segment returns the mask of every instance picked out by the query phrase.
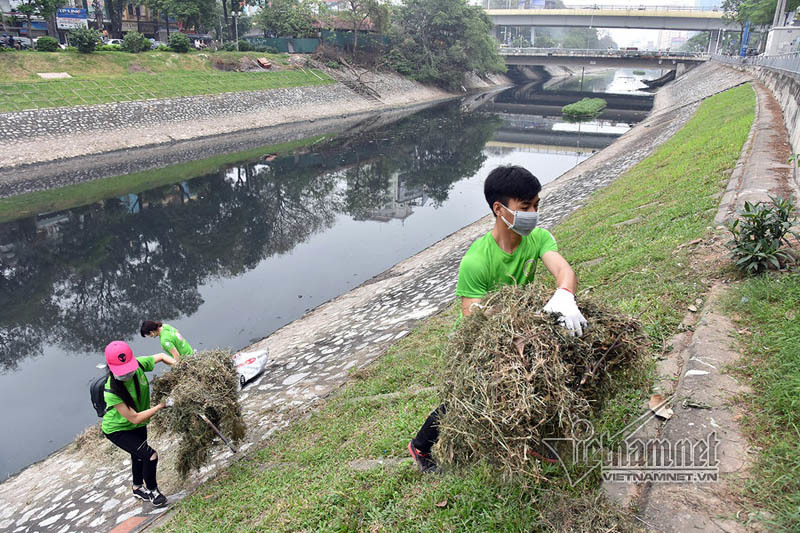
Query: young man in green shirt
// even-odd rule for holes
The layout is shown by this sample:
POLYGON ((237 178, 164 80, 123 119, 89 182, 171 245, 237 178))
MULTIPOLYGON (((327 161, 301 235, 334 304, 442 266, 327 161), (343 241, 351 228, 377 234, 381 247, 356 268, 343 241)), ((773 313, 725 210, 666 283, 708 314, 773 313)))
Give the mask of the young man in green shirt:
MULTIPOLYGON (((588 324, 578 309, 574 296, 577 286, 577 279, 572 268, 558 252, 554 237, 545 228, 537 228, 540 184, 537 178, 519 165, 494 168, 484 183, 484 195, 496 220, 493 229, 470 246, 460 263, 456 293, 461 299, 461 309, 464 316, 470 315, 485 295, 505 285, 525 285, 533 280, 537 264, 540 260, 555 278, 557 290, 542 310, 560 315, 559 322, 573 334, 580 336, 588 324)), ((430 454, 431 448, 438 438, 438 421, 447 408, 442 405, 431 413, 414 439, 410 441, 408 448, 419 469, 424 472, 436 472, 437 466, 430 454)))

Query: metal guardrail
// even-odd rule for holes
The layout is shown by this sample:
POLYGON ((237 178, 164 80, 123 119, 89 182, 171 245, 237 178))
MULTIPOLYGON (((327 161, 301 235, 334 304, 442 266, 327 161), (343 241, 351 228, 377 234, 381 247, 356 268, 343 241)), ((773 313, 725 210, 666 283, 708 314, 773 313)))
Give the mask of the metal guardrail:
POLYGON ((794 74, 800 74, 800 52, 786 54, 750 56, 746 57, 718 55, 713 55, 711 59, 729 64, 744 65, 760 66, 794 74))
POLYGON ((716 6, 706 7, 683 6, 665 5, 661 6, 643 5, 606 5, 600 4, 570 5, 556 8, 551 6, 537 7, 525 7, 525 2, 520 2, 520 0, 488 0, 488 2, 484 1, 483 6, 486 9, 511 9, 515 10, 524 9, 532 9, 587 10, 630 11, 675 11, 698 12, 723 12, 721 8, 716 6))
POLYGON ((511 56, 516 55, 539 56, 570 57, 609 57, 616 58, 661 59, 691 59, 706 60, 710 58, 707 54, 694 52, 674 52, 658 50, 585 49, 541 48, 537 48, 529 47, 525 48, 517 47, 508 47, 500 46, 500 54, 511 56))

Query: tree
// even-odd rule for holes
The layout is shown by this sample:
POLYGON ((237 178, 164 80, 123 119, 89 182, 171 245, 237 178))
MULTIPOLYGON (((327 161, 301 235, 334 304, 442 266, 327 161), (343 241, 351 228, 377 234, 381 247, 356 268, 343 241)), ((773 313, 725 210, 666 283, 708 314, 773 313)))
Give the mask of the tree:
MULTIPOLYGON (((755 26, 762 26, 771 25, 777 5, 777 0, 724 0, 721 6, 723 13, 723 20, 738 23, 743 30, 748 20, 755 26)), ((800 0, 788 0, 786 6, 787 11, 791 11, 800 6, 800 0)))
POLYGON ((393 29, 393 47, 389 54, 389 61, 393 68, 423 83, 433 83, 449 89, 457 89, 462 86, 466 73, 471 71, 480 74, 505 71, 505 65, 498 53, 498 42, 490 35, 492 23, 482 8, 468 5, 465 0, 408 0, 406 4, 398 9, 395 18, 396 23, 393 29))
POLYGON ((272 0, 269 6, 265 6, 254 18, 256 26, 263 30, 265 37, 306 37, 314 34, 313 23, 316 15, 321 8, 316 1, 306 1, 298 2, 294 0, 272 0))
POLYGON ((125 0, 105 0, 105 4, 107 8, 111 22, 111 34, 113 38, 122 38, 122 14, 124 7, 126 4, 125 0))
POLYGON ((368 18, 374 30, 381 33, 388 24, 390 16, 390 10, 388 2, 380 0, 346 0, 345 18, 350 21, 353 27, 354 37, 353 51, 356 52, 358 41, 358 32, 362 30, 368 18))
POLYGON ((27 25, 27 32, 28 38, 32 39, 32 18, 35 16, 49 20, 56 12, 58 7, 63 4, 62 0, 25 0, 17 6, 17 11, 24 15, 27 25))
POLYGON ((214 0, 169 0, 165 3, 164 7, 169 14, 175 16, 181 23, 184 28, 198 28, 203 26, 211 20, 214 12, 214 0))

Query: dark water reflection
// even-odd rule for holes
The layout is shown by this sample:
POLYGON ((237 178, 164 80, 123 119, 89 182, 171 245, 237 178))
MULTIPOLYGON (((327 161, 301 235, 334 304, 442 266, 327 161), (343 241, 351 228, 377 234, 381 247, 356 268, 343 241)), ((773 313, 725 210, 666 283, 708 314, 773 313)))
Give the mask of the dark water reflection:
MULTIPOLYGON (((343 136, 283 155, 231 164, 192 180, 107 199, 95 204, 0 224, 0 405, 10 406, 4 425, 9 434, 0 453, 0 479, 64 445, 95 419, 85 387, 102 358, 102 349, 111 339, 128 339, 137 355, 161 351, 156 340, 138 338, 138 324, 147 317, 175 324, 197 349, 221 346, 239 348, 280 328, 306 311, 346 291, 484 215, 487 211, 482 195, 482 180, 496 164, 516 163, 528 166, 546 183, 589 156, 559 137, 556 150, 524 138, 503 139, 517 133, 509 114, 462 113, 457 103, 427 110, 390 125, 353 136, 343 136)), ((556 132, 551 120, 545 129, 556 132)))

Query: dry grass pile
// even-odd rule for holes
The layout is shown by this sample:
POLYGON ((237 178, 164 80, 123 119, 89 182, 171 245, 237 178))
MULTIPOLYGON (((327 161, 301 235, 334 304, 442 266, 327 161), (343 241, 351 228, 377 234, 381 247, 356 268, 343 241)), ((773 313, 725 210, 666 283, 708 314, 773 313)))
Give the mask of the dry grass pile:
POLYGON ((444 464, 465 465, 484 459, 506 479, 540 480, 540 466, 534 452, 544 453, 543 438, 570 437, 587 427, 577 422, 591 418, 592 410, 601 406, 609 390, 609 376, 615 369, 640 362, 648 340, 638 321, 607 308, 591 297, 580 297, 579 307, 591 326, 582 337, 572 337, 566 329, 558 325, 556 315, 540 312, 553 292, 536 285, 507 287, 483 299, 484 311, 478 311, 463 320, 448 346, 443 374, 442 399, 448 410, 440 421, 440 437, 434 453, 444 464))
POLYGON ((174 407, 162 411, 152 419, 150 426, 156 434, 167 431, 180 437, 176 469, 183 478, 192 470, 197 470, 208 462, 210 450, 217 435, 198 415, 203 414, 215 424, 226 437, 236 443, 245 436, 246 430, 238 395, 238 377, 234 366, 231 352, 223 350, 208 350, 182 359, 168 372, 153 380, 152 386, 154 403, 160 402, 170 396, 174 401, 174 407))

